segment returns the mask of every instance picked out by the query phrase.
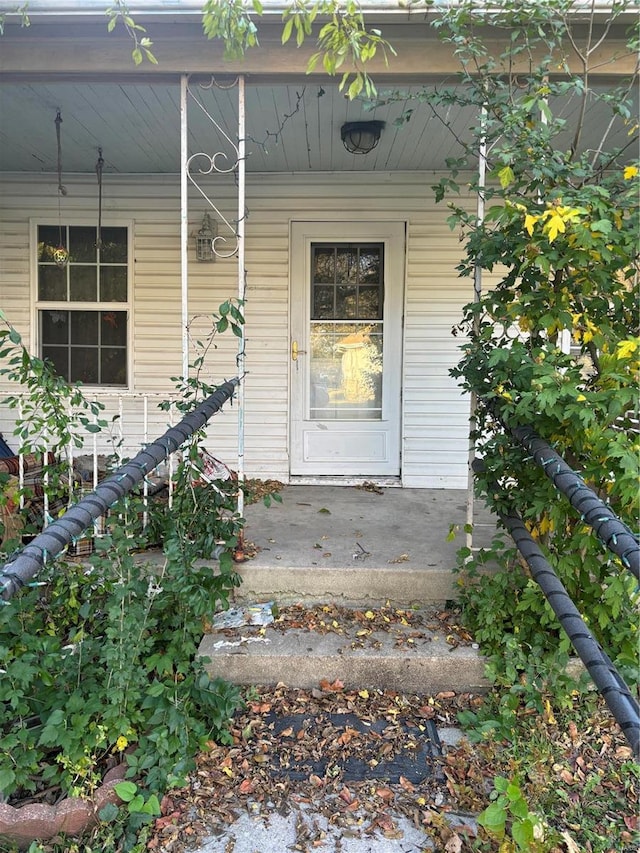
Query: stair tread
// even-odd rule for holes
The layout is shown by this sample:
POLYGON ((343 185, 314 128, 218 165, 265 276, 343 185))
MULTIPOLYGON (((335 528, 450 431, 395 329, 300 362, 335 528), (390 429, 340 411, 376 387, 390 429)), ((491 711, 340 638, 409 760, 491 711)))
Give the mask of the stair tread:
POLYGON ((410 690, 444 689, 475 690, 484 687, 483 670, 484 662, 469 633, 459 623, 456 612, 433 608, 414 610, 385 606, 369 609, 353 608, 332 604, 310 606, 297 604, 278 611, 273 622, 266 625, 245 623, 235 627, 211 628, 201 642, 199 654, 211 661, 205 665, 209 672, 240 683, 270 684, 281 681, 291 686, 310 687, 323 678, 340 678, 355 686, 410 690))

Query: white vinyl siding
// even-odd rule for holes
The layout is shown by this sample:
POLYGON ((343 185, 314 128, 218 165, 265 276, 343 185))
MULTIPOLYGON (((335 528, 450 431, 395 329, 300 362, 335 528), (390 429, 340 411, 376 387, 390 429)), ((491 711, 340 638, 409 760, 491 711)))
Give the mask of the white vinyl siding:
MULTIPOLYGON (((460 318, 462 305, 472 298, 472 281, 458 278, 455 268, 462 253, 457 234, 448 230, 446 204, 435 205, 431 187, 439 177, 430 173, 318 173, 301 175, 255 174, 247 175, 246 267, 247 271, 245 433, 245 467, 247 475, 289 479, 289 230, 291 221, 381 220, 408 223, 404 316, 402 433, 402 477, 406 487, 465 488, 467 480, 468 402, 447 372, 458 361, 460 341, 450 331, 460 318)), ((104 173, 103 222, 130 220, 133 258, 131 306, 134 318, 131 393, 168 395, 174 390, 169 378, 181 373, 180 176, 127 176, 104 173)), ((0 175, 0 307, 29 343, 33 328, 30 277, 29 219, 56 218, 58 204, 56 175, 0 175)), ((192 236, 189 247, 189 317, 211 314, 221 302, 237 293, 237 258, 196 263, 192 236)), ((97 216, 97 189, 94 175, 64 175, 68 195, 62 199, 62 219, 95 223, 97 216)), ((227 405, 222 415, 212 420, 206 444, 210 452, 233 466, 236 450, 237 409, 227 405)), ((217 340, 218 348, 210 352, 204 379, 212 383, 234 376, 238 339, 227 333, 217 340)), ((222 181, 215 185, 215 203, 230 221, 236 216, 237 203, 234 184, 222 181)), ((189 231, 193 236, 200 227, 206 204, 196 193, 190 198, 189 231)), ((191 330, 194 341, 205 331, 207 323, 199 316, 191 330)), ((10 413, 0 409, 0 430, 9 435, 10 413)), ((166 423, 167 415, 158 413, 157 428, 166 423)))

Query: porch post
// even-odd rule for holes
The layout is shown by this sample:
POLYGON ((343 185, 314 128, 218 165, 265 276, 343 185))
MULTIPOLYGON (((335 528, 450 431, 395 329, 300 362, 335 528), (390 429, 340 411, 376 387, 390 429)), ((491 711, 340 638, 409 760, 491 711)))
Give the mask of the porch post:
POLYGON ((188 122, 187 95, 188 75, 182 74, 180 80, 180 135, 181 157, 181 179, 180 183, 181 199, 180 228, 181 278, 181 292, 182 356, 182 375, 186 379, 188 375, 189 361, 188 322, 188 186, 187 173, 188 151, 188 122))
MULTIPOLYGON (((238 245, 238 298, 240 302, 239 307, 244 319, 244 304, 246 288, 245 251, 245 214, 246 210, 245 183, 245 77, 241 74, 238 79, 238 215, 237 231, 238 245)), ((237 374, 239 382, 237 390, 238 422, 238 457, 237 472, 239 488, 238 493, 238 514, 242 517, 244 509, 244 493, 242 487, 244 480, 244 389, 245 357, 245 328, 244 323, 240 326, 242 333, 238 344, 237 367, 237 374)))
MULTIPOLYGON (((470 428, 468 469, 467 502, 466 523, 467 527, 466 540, 467 548, 472 549, 473 537, 472 529, 474 517, 474 475, 472 466, 475 458, 475 441, 470 435, 475 431, 476 421, 477 395, 472 391, 470 402, 469 430, 470 428)), ((484 220, 485 210, 485 197, 484 193, 486 178, 487 150, 485 130, 487 111, 484 105, 481 112, 481 121, 482 133, 479 150, 478 174, 477 223, 481 224, 484 220)), ((474 269, 474 283, 473 302, 476 303, 480 301, 482 294, 482 267, 476 262, 474 269)), ((475 315, 473 329, 476 334, 479 330, 479 316, 475 315)))

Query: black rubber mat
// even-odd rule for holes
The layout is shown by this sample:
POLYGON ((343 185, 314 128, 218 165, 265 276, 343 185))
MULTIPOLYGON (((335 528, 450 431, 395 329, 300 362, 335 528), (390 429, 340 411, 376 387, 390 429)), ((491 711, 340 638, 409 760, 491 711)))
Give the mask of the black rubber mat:
POLYGON ((339 775, 345 781, 381 780, 397 784, 401 777, 415 785, 429 778, 441 778, 440 761, 442 750, 436 726, 429 719, 419 725, 401 720, 394 723, 386 719, 367 721, 351 713, 312 715, 296 714, 284 716, 271 713, 262 718, 282 744, 282 749, 273 758, 273 771, 292 780, 307 779, 312 773, 320 778, 339 775), (306 743, 318 745, 309 749, 306 743))

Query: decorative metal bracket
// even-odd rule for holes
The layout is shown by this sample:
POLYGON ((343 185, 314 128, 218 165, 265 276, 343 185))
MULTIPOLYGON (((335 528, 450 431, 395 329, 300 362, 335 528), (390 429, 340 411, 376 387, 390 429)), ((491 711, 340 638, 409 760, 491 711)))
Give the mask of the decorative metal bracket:
MULTIPOLYGON (((203 152, 195 153, 188 158, 186 165, 187 178, 205 200, 219 221, 228 229, 229 235, 217 234, 212 241, 213 252, 217 257, 224 258, 232 257, 237 254, 239 242, 237 223, 230 222, 222 213, 197 179, 197 175, 224 174, 231 174, 237 169, 240 159, 239 147, 214 118, 206 107, 189 86, 187 86, 188 94, 221 136, 229 144, 230 152, 220 151, 210 154, 203 152), (203 162, 202 167, 197 167, 196 162, 203 162), (223 245, 232 242, 232 248, 223 245)), ((232 88, 238 84, 237 78, 231 85, 224 85, 217 82, 212 75, 208 83, 198 83, 199 88, 206 90, 216 87, 222 89, 232 88)))

